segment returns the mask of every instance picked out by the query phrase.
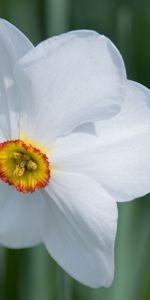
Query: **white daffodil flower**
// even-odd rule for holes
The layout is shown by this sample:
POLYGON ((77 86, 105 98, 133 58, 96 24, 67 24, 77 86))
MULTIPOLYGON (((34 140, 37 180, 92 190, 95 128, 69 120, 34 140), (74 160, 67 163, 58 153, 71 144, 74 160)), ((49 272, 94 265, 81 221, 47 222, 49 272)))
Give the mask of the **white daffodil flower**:
POLYGON ((126 80, 125 68, 121 56, 111 42, 106 38, 92 31, 75 31, 51 38, 34 48, 30 42, 13 26, 4 20, 0 20, 0 166, 0 245, 13 248, 29 247, 43 242, 51 255, 71 276, 90 287, 109 286, 113 280, 114 268, 114 246, 117 224, 117 209, 116 200, 121 201, 131 200, 148 192, 150 144, 149 139, 149 90, 126 80), (96 135, 74 130, 80 125, 96 121, 96 135), (123 99, 124 103, 121 111, 116 117, 108 118, 119 111, 123 99))

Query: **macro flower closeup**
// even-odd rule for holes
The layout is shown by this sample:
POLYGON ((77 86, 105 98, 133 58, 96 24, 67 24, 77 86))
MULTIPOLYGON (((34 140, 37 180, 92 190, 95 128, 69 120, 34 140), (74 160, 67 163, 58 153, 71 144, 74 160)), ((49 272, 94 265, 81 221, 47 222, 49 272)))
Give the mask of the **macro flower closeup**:
POLYGON ((149 192, 150 154, 150 119, 149 102, 150 94, 148 89, 134 82, 127 80, 124 64, 120 54, 110 40, 93 31, 84 30, 71 32, 49 39, 35 47, 29 41, 26 37, 13 26, 6 21, 0 19, 0 160, 0 244, 12 248, 30 247, 43 242, 50 254, 66 272, 82 283, 91 287, 109 286, 112 282, 114 274, 114 247, 117 225, 117 206, 116 201, 127 201, 141 196, 149 192))

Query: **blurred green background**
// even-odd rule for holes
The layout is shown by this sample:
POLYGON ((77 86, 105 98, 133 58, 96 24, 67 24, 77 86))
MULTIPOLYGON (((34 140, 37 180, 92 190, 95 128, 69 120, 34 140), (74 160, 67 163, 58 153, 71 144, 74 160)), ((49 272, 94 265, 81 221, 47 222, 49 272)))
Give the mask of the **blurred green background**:
MULTIPOLYGON (((43 246, 39 246, 31 249, 15 250, 0 248, 0 300, 91 300, 150 300, 150 196, 132 202, 118 205, 119 213, 119 220, 116 244, 116 263, 115 278, 111 287, 107 289, 103 288, 94 290, 83 286, 64 273, 50 257, 43 246)), ((127 69, 128 78, 138 81, 150 88, 150 0, 89 0, 0 0, 0 17, 5 18, 14 24, 28 36, 35 45, 49 36, 71 30, 84 28, 93 29, 108 36, 116 44, 123 56, 127 69)))

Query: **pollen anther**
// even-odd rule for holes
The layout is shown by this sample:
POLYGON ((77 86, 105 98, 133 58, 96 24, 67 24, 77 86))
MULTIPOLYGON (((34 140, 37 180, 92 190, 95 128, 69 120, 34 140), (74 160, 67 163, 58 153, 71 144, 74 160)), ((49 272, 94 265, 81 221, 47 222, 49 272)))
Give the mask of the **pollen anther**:
POLYGON ((14 159, 16 162, 20 162, 22 159, 22 154, 18 152, 12 152, 10 155, 10 157, 14 159))
POLYGON ((25 172, 25 168, 20 166, 21 165, 17 165, 13 173, 13 175, 17 177, 21 177, 24 173, 25 172))
POLYGON ((27 161, 30 160, 30 156, 27 154, 23 154, 23 160, 27 161))
POLYGON ((34 161, 30 160, 29 160, 26 165, 27 169, 30 170, 36 170, 37 169, 37 165, 34 161))

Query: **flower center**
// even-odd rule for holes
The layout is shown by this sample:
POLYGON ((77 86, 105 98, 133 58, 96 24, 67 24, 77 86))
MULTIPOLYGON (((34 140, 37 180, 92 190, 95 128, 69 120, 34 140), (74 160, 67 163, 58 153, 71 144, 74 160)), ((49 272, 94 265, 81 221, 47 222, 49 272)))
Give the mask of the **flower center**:
POLYGON ((47 156, 38 149, 34 147, 30 144, 26 144, 24 141, 18 140, 11 140, 1 143, 0 144, 0 179, 9 184, 14 186, 19 192, 33 192, 37 189, 44 188, 48 183, 50 179, 50 165, 47 156))
POLYGON ((13 157, 15 164, 16 162, 16 167, 13 173, 13 175, 19 177, 23 175, 26 171, 31 170, 29 171, 33 170, 36 170, 37 168, 37 163, 33 160, 32 159, 29 154, 25 154, 20 152, 12 152, 10 156, 12 159, 13 157))

